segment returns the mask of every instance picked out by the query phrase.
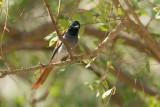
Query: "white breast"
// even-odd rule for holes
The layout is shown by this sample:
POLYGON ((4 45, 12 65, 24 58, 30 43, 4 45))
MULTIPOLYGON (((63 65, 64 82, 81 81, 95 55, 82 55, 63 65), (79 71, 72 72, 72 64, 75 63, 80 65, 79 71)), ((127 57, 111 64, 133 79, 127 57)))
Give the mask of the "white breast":
POLYGON ((64 46, 62 45, 59 49, 57 53, 55 55, 51 62, 55 62, 53 63, 57 62, 55 63, 61 62, 61 59, 67 55, 67 52, 64 46))

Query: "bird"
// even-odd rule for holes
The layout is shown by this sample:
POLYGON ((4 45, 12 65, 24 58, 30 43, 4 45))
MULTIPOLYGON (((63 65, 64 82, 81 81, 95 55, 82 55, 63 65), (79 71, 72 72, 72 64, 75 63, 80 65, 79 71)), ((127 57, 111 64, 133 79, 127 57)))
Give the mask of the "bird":
MULTIPOLYGON (((66 33, 63 34, 63 38, 68 44, 68 46, 72 49, 70 50, 74 50, 76 47, 78 43, 78 34, 80 27, 80 23, 77 21, 73 21, 66 32, 66 33)), ((52 54, 52 56, 50 60, 49 64, 51 63, 55 63, 67 60, 69 56, 66 48, 65 45, 62 41, 59 40, 55 43, 57 43, 52 54)), ((56 67, 52 68, 54 67, 46 67, 42 69, 40 69, 37 71, 41 73, 39 77, 35 83, 36 84, 33 84, 32 88, 30 89, 35 90, 41 86, 45 81, 52 70, 52 69, 56 69, 56 67)))

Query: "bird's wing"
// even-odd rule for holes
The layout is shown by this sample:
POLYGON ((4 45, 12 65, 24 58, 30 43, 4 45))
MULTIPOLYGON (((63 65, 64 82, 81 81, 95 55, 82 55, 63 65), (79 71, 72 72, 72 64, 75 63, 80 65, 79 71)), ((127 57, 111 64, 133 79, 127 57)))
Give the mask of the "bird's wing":
POLYGON ((56 46, 54 50, 52 55, 51 60, 53 59, 55 55, 58 51, 62 44, 62 43, 59 39, 56 43, 56 46))

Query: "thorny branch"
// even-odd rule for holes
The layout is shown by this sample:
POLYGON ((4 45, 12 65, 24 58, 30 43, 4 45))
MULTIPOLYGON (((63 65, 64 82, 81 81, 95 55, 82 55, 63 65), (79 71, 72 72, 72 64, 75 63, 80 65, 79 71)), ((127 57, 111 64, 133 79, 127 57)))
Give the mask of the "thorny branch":
POLYGON ((51 19, 56 31, 59 38, 64 44, 65 45, 67 50, 69 54, 71 59, 74 57, 74 56, 71 49, 67 43, 63 38, 63 36, 60 31, 58 25, 58 19, 60 11, 61 5, 61 0, 59 0, 58 12, 57 16, 57 18, 56 22, 53 16, 52 12, 50 8, 50 5, 48 4, 48 0, 44 0, 45 5, 47 9, 51 19))
POLYGON ((82 60, 91 58, 96 57, 98 53, 100 53, 107 44, 117 36, 120 32, 121 31, 125 28, 124 23, 121 23, 119 26, 109 33, 107 37, 103 40, 103 42, 98 45, 96 49, 90 52, 85 54, 85 55, 75 57, 71 60, 57 63, 53 63, 46 65, 48 64, 40 64, 32 67, 26 68, 24 68, 13 70, 9 72, 8 70, 0 71, 0 76, 1 78, 6 76, 7 75, 16 74, 24 72, 28 72, 34 70, 40 69, 45 67, 48 66, 46 67, 51 67, 60 66, 68 64, 82 61, 82 60))

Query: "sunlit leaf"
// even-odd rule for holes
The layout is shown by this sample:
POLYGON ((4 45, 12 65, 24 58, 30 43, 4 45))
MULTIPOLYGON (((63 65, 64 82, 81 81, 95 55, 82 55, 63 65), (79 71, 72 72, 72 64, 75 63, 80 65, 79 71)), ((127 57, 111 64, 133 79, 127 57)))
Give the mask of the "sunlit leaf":
POLYGON ((102 99, 104 99, 110 95, 114 95, 116 91, 116 87, 114 87, 108 90, 102 94, 102 99))
POLYGON ((53 45, 54 45, 54 43, 58 40, 58 36, 54 36, 56 37, 52 37, 52 38, 49 42, 49 47, 53 45))
POLYGON ((46 40, 50 40, 53 36, 53 34, 50 34, 44 38, 46 40))
POLYGON ((2 3, 4 2, 0 1, 0 5, 4 4, 2 3))
POLYGON ((160 11, 158 11, 155 16, 156 19, 160 19, 160 11))
POLYGON ((114 70, 114 68, 111 63, 111 61, 107 61, 106 64, 107 67, 114 70))
POLYGON ((84 67, 86 68, 90 67, 91 63, 97 58, 95 57, 91 59, 82 60, 84 61, 84 63, 88 64, 84 67))
POLYGON ((45 40, 49 41, 49 47, 53 45, 58 39, 58 37, 56 31, 48 35, 44 38, 45 40))
POLYGON ((99 30, 103 31, 107 31, 108 29, 106 25, 100 25, 99 30))
POLYGON ((135 12, 140 16, 144 15, 145 17, 147 14, 147 12, 146 11, 136 10, 135 12))
POLYGON ((124 14, 121 8, 117 8, 119 9, 117 11, 118 15, 123 16, 124 14))
POLYGON ((64 67, 63 67, 58 71, 60 72, 64 72, 66 68, 64 67))
POLYGON ((54 46, 55 41, 51 39, 49 42, 49 46, 50 48, 53 44, 54 46))
POLYGON ((100 92, 97 92, 96 95, 96 97, 100 97, 100 92))
POLYGON ((160 6, 159 7, 155 7, 152 9, 156 12, 160 12, 160 6))
POLYGON ((84 67, 86 68, 90 67, 90 63, 89 63, 84 67))

